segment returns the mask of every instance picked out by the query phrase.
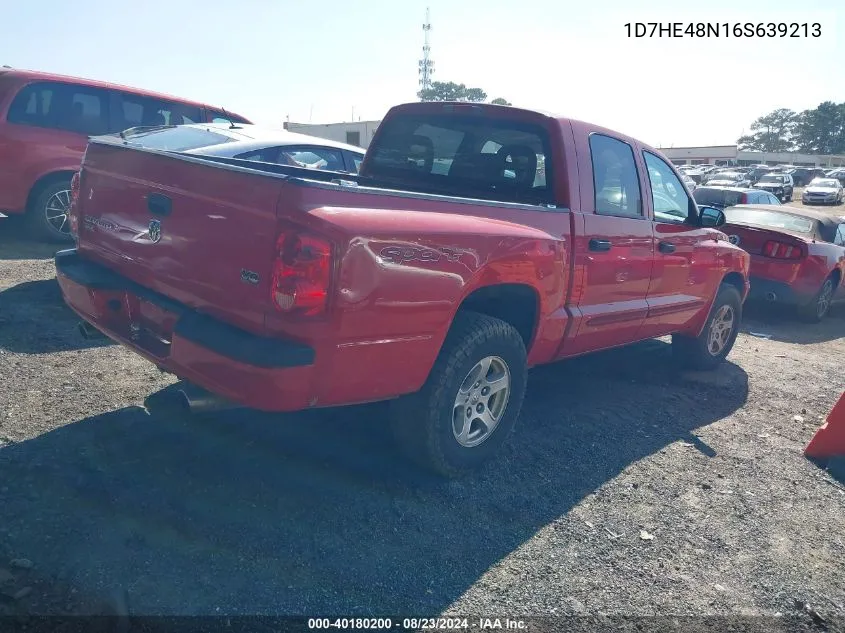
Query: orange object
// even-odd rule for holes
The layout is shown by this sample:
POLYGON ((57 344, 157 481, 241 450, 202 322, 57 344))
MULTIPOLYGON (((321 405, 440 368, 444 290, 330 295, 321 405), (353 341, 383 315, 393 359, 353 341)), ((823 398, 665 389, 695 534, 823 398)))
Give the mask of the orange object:
POLYGON ((839 456, 845 456, 845 391, 839 399, 827 417, 826 421, 818 430, 805 449, 804 454, 808 457, 824 459, 839 456))

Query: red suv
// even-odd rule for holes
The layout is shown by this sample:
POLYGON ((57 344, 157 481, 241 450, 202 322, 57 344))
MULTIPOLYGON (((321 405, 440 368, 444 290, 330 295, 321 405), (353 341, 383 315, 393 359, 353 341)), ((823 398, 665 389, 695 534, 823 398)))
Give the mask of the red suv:
POLYGON ((2 67, 0 71, 0 213, 25 214, 33 233, 40 238, 55 241, 72 241, 67 218, 72 176, 79 168, 89 136, 112 133, 138 126, 176 125, 185 123, 222 122, 251 123, 247 119, 210 106, 178 98, 96 81, 2 67))

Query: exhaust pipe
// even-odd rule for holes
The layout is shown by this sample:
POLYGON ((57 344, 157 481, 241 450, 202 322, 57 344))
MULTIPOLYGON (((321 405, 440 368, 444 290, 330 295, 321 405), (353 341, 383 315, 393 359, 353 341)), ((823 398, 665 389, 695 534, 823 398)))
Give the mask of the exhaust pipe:
POLYGON ((91 339, 104 338, 103 334, 89 323, 85 321, 79 321, 77 328, 83 338, 87 339, 91 339))
POLYGON ((777 300, 777 296, 775 292, 770 291, 766 293, 765 297, 767 301, 773 302, 777 300))
POLYGON ((152 394, 145 399, 144 406, 151 415, 197 415, 240 408, 241 406, 226 399, 211 393, 193 384, 183 380, 152 394))
POLYGON ((226 399, 216 395, 186 381, 182 381, 177 391, 183 400, 188 410, 191 414, 197 414, 238 408, 238 405, 226 399))

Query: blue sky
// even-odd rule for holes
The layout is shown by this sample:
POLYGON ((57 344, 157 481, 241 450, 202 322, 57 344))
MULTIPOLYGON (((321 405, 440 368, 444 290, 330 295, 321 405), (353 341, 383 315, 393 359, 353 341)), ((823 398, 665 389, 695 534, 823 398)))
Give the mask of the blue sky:
POLYGON ((7 2, 1 11, 0 64, 108 80, 221 105, 261 123, 279 126, 283 120, 325 122, 380 118, 392 104, 415 100, 425 7, 431 7, 431 42, 436 80, 451 80, 483 88, 491 97, 503 96, 517 105, 551 111, 604 125, 657 145, 730 144, 758 116, 781 106, 801 110, 827 100, 844 101, 845 11, 836 12, 834 0, 758 0, 701 2, 602 0, 575 3, 556 0, 364 0, 359 2, 331 0, 206 0, 188 3, 158 0, 128 3, 112 0, 49 0, 45 2, 7 2), (627 39, 625 22, 669 22, 820 22, 822 38, 776 39, 627 39))

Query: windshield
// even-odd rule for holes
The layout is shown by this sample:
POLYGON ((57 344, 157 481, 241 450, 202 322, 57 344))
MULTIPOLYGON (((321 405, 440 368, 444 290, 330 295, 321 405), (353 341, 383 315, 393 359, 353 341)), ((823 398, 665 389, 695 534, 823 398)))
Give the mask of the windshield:
POLYGON ((712 179, 715 180, 738 180, 742 177, 740 174, 732 172, 725 172, 719 173, 714 175, 712 179))
POLYGON ((146 130, 141 130, 137 132, 128 131, 124 132, 122 137, 126 142, 148 148, 169 151, 184 151, 226 143, 236 140, 230 136, 211 131, 206 128, 198 128, 182 126, 146 130))
POLYGON ((742 207, 733 207, 725 210, 725 215, 728 223, 741 224, 748 224, 770 228, 783 229, 795 232, 810 233, 813 228, 813 221, 809 219, 783 212, 742 207))
POLYGON ((783 182, 784 178, 783 176, 771 175, 766 175, 761 178, 760 182, 765 183, 769 182, 778 184, 783 182))
POLYGON ((818 187, 824 187, 839 188, 839 181, 834 179, 821 179, 817 178, 810 182, 809 186, 818 187))

